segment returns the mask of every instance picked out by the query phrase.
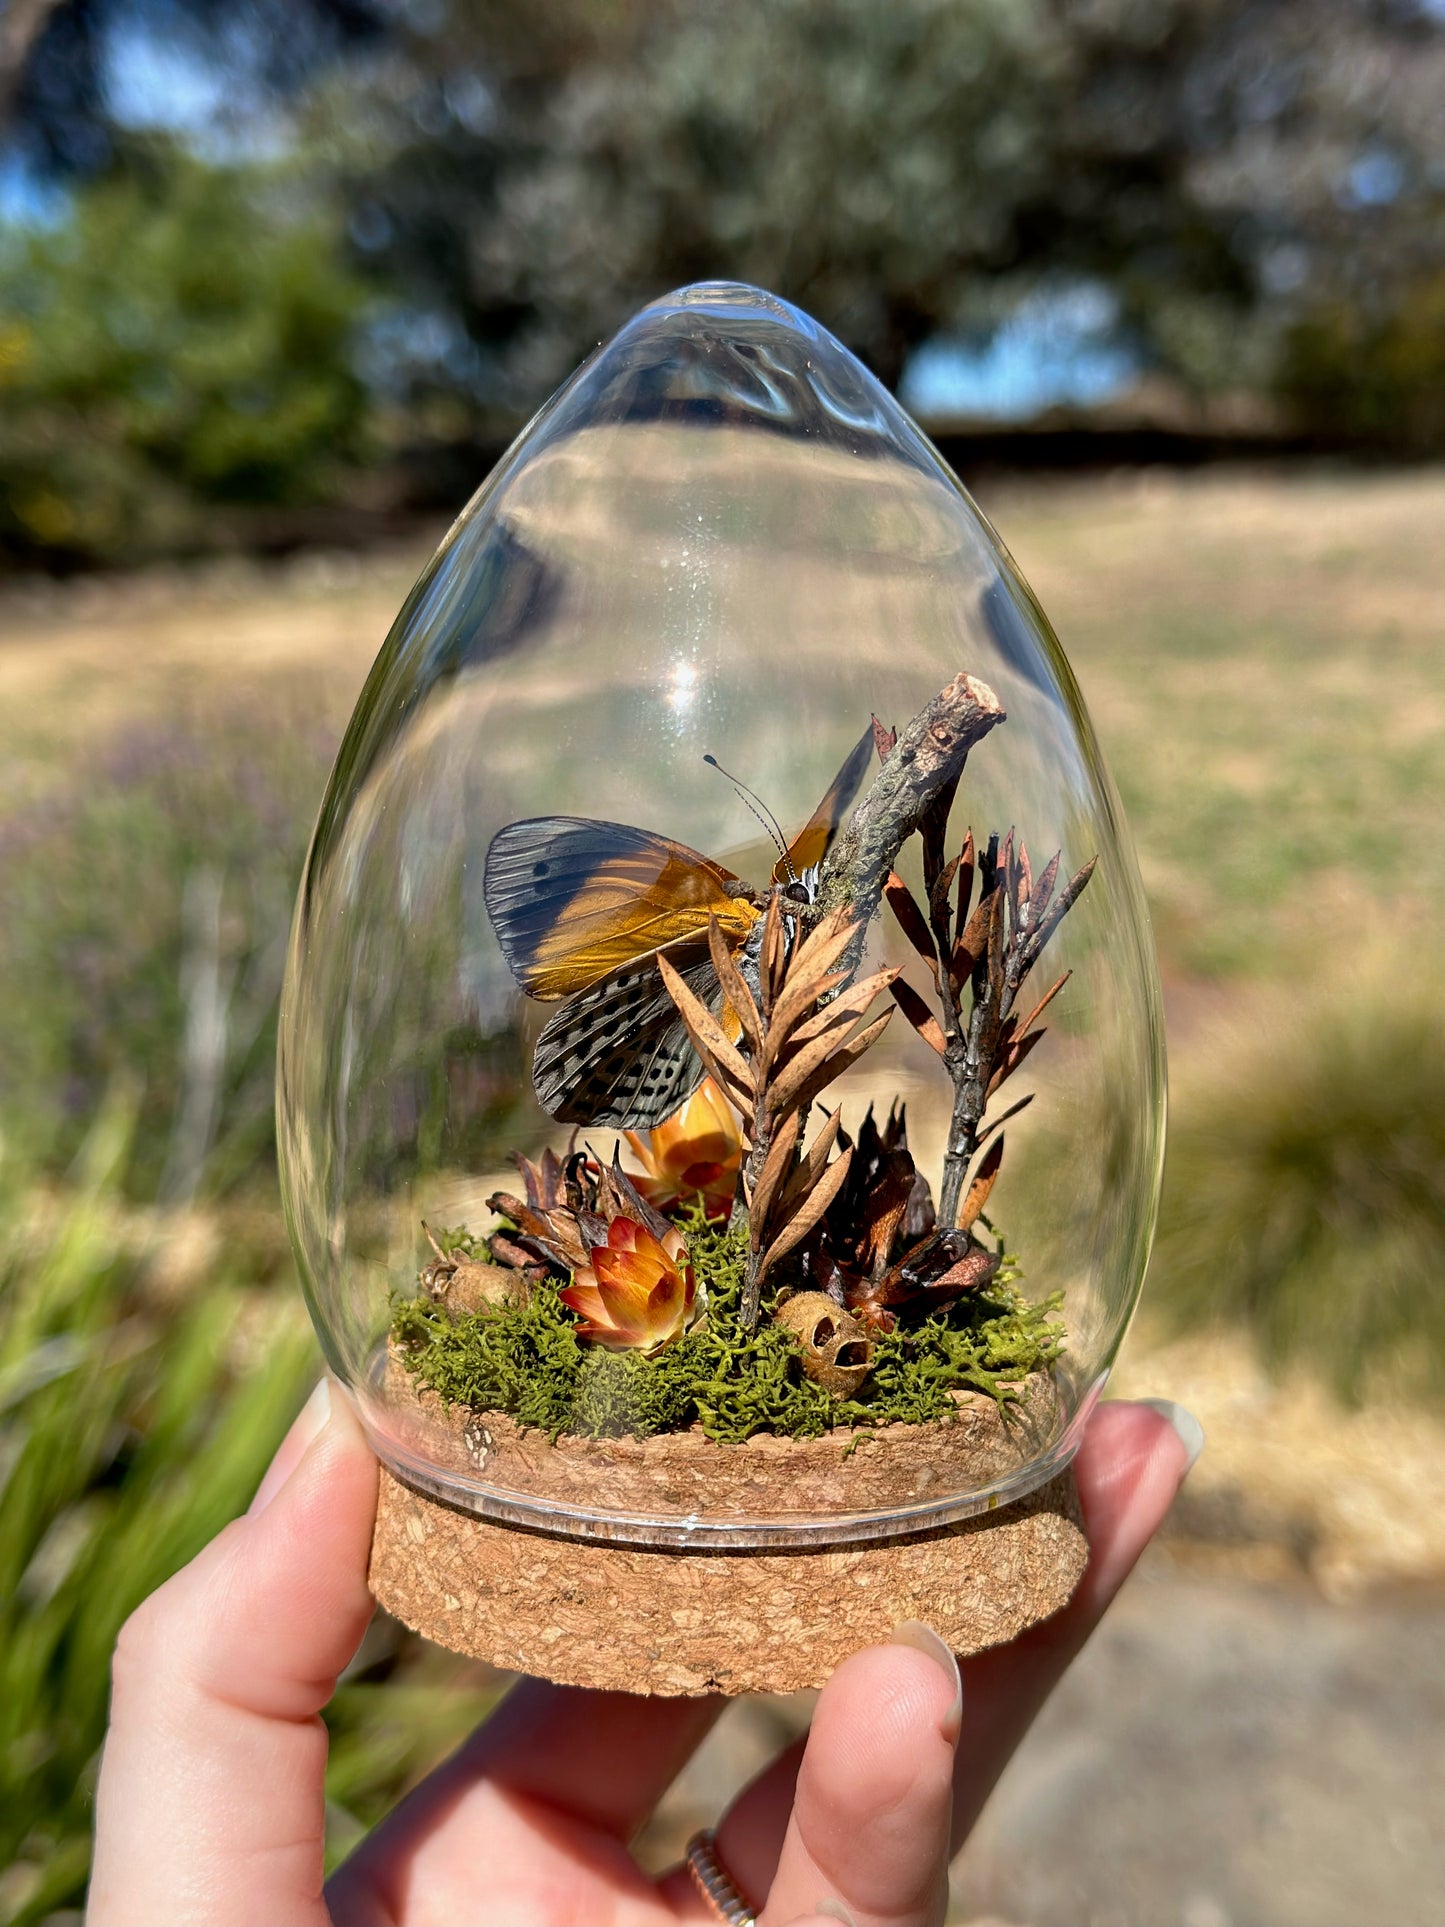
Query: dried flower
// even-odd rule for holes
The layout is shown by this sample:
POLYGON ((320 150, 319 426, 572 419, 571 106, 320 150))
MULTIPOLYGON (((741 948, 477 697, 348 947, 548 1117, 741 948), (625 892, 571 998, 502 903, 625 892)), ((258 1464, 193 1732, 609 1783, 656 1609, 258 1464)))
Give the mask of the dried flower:
POLYGON ((617 1216, 608 1225, 606 1243, 591 1248, 591 1263, 576 1270, 571 1284, 559 1293, 561 1301, 579 1314, 578 1336, 614 1350, 655 1350, 683 1335, 696 1299, 696 1279, 680 1233, 670 1227, 662 1239, 629 1217, 617 1216))
POLYGON ((741 1140, 734 1114, 715 1080, 709 1076, 678 1112, 645 1135, 628 1130, 626 1139, 645 1170, 633 1180, 644 1197, 658 1210, 666 1214, 701 1197, 706 1216, 711 1221, 726 1220, 733 1200, 741 1158, 741 1140))

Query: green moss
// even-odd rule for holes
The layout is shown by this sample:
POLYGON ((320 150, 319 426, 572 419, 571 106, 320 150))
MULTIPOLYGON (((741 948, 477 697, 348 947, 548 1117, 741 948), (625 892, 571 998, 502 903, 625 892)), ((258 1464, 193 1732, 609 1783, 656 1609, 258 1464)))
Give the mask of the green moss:
POLYGON ((694 1216, 685 1226, 692 1261, 708 1297, 703 1326, 656 1354, 615 1353, 577 1339, 574 1317, 550 1281, 539 1286, 527 1304, 486 1309, 454 1321, 428 1298, 399 1304, 392 1331, 415 1378, 451 1404, 507 1413, 554 1438, 565 1432, 595 1438, 629 1434, 638 1438, 696 1423, 717 1442, 739 1442, 761 1431, 812 1438, 840 1426, 871 1429, 895 1422, 928 1423, 948 1415, 953 1392, 975 1389, 1007 1404, 1017 1381, 1053 1363, 1064 1346, 1058 1295, 1035 1305, 1016 1290, 1017 1266, 1004 1265, 988 1294, 978 1294, 912 1328, 876 1340, 874 1370, 856 1398, 840 1400, 802 1375, 795 1341, 768 1319, 752 1334, 743 1330, 738 1317, 746 1242, 745 1224, 718 1232, 694 1216))
POLYGON ((435 1228, 432 1233, 439 1248, 449 1256, 456 1254, 474 1262, 490 1263, 492 1254, 488 1240, 476 1236, 463 1228, 435 1228))

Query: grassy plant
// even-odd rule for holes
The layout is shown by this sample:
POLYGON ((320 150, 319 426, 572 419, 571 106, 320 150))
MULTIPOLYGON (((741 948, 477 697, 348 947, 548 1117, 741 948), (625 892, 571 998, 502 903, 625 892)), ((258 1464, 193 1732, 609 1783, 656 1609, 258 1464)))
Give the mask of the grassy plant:
POLYGON ((1322 1373, 1342 1396, 1355 1401, 1371 1391, 1445 1399, 1445 1013, 1426 987, 1401 989, 1365 969, 1348 986, 1258 1021, 1212 1057, 1208 1077, 1185 1078, 1175 1106, 1160 1232, 1151 1276, 1150 1303, 1179 1330, 1229 1322, 1249 1329, 1272 1367, 1301 1363, 1322 1373))
MULTIPOLYGON (((126 1108, 111 1104, 95 1124, 58 1216, 38 1230, 36 1204, 13 1160, 0 1164, 0 1870, 0 1919, 20 1927, 79 1904, 88 1874, 94 1781, 107 1710, 110 1656, 121 1622, 138 1603, 243 1509, 317 1368, 314 1345, 297 1300, 252 1291, 224 1275, 175 1304, 147 1289, 146 1254, 118 1233, 124 1219, 117 1192, 132 1127, 126 1108)), ((336 1846, 340 1849, 475 1718, 482 1700, 456 1691, 458 1668, 435 1656, 418 1669, 409 1644, 382 1636, 375 1661, 344 1686, 336 1704, 331 1807, 336 1846), (381 1675, 398 1674, 399 1697, 377 1705, 381 1675)))

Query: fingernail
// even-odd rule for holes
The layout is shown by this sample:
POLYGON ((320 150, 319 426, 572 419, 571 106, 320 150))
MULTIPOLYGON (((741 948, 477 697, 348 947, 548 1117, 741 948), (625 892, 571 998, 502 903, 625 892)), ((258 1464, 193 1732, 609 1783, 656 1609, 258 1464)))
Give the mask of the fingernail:
POLYGON ((831 1898, 827 1898, 817 1904, 814 1910, 815 1916, 838 1920, 845 1923, 845 1927, 857 1927, 856 1915, 840 1901, 831 1898))
POLYGON ((952 1742, 957 1739, 961 1726, 962 1700, 962 1683, 957 1658, 949 1646, 935 1630, 923 1622, 911 1620, 897 1624, 890 1636, 889 1643, 912 1647, 933 1659, 947 1675, 953 1686, 953 1700, 943 1723, 944 1736, 952 1742))
POLYGON ((318 1383, 292 1425, 266 1472, 248 1510, 252 1517, 264 1511, 282 1489, 311 1444, 325 1427, 331 1415, 332 1396, 330 1379, 323 1377, 318 1383))
POLYGON ((1175 1401, 1161 1398, 1143 1398, 1135 1401, 1155 1411, 1168 1422, 1184 1446, 1187 1456, 1184 1470, 1186 1475, 1195 1464, 1204 1448, 1205 1434, 1199 1421, 1187 1408, 1175 1401))

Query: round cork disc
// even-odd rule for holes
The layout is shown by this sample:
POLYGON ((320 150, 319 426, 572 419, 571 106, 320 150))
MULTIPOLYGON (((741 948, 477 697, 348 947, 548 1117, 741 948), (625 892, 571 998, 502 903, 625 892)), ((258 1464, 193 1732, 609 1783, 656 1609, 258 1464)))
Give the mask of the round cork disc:
POLYGON ((1070 1472, 1011 1506, 944 1527, 872 1543, 804 1551, 684 1551, 576 1539, 487 1521, 414 1491, 383 1468, 371 1563, 371 1586, 381 1604, 408 1627, 452 1650, 559 1683, 659 1695, 739 1694, 817 1688, 850 1652, 885 1639, 900 1620, 926 1619, 962 1654, 1002 1643, 1065 1605, 1082 1575, 1087 1549, 1070 1472))

